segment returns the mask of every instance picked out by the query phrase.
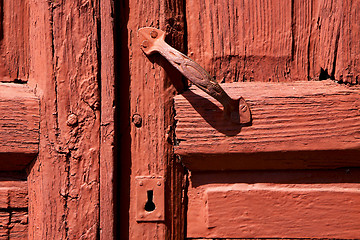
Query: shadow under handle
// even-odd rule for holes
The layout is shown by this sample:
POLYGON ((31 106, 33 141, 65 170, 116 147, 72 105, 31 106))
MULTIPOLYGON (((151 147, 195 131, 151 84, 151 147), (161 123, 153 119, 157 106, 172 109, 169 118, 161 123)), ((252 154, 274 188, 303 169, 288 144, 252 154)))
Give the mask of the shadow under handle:
POLYGON ((251 114, 250 109, 244 98, 240 97, 239 99, 232 99, 215 80, 211 77, 209 73, 198 64, 187 56, 168 45, 165 41, 165 33, 158 29, 148 27, 139 29, 139 36, 141 40, 141 46, 143 51, 148 55, 152 54, 154 52, 158 52, 165 58, 179 71, 194 84, 198 87, 221 103, 223 105, 225 118, 231 120, 231 122, 239 124, 247 124, 251 122, 251 114))

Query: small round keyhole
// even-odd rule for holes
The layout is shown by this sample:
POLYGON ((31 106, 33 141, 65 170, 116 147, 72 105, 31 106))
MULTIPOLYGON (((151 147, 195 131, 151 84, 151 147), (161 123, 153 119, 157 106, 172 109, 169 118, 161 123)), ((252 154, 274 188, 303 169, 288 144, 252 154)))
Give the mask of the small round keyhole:
POLYGON ((148 212, 154 211, 155 209, 155 205, 153 201, 153 190, 149 190, 148 192, 147 190, 147 201, 145 205, 145 210, 148 212))

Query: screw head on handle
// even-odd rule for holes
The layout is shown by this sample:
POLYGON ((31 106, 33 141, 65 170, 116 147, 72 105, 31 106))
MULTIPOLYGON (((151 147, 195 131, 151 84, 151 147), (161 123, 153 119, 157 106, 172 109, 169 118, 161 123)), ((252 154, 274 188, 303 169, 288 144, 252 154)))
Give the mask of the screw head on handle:
POLYGON ((139 40, 141 44, 141 48, 146 55, 149 55, 158 50, 156 42, 160 40, 160 41, 164 41, 165 39, 165 32, 161 30, 155 28, 147 27, 143 27, 145 28, 141 28, 138 30, 138 34, 139 40))

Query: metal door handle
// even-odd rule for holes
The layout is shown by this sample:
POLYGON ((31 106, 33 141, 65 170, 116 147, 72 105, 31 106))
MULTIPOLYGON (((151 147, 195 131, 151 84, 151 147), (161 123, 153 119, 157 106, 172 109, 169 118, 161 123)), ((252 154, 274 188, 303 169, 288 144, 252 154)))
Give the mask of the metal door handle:
POLYGON ((187 78, 198 87, 221 103, 223 105, 225 117, 234 123, 241 124, 246 124, 251 122, 251 114, 250 109, 244 98, 234 99, 230 98, 229 96, 215 80, 211 77, 209 73, 198 64, 185 55, 168 45, 165 41, 165 32, 155 28, 147 27, 138 30, 138 34, 141 44, 141 48, 147 56, 155 52, 159 52, 164 57, 187 78))

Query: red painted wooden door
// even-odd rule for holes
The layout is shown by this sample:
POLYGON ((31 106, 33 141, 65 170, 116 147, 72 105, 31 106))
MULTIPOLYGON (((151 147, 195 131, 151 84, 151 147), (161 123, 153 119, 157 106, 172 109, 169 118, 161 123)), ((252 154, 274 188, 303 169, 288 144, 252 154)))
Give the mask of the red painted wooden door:
POLYGON ((108 169, 113 161, 112 151, 107 148, 113 143, 113 134, 100 135, 100 124, 102 124, 102 133, 111 132, 113 120, 110 109, 103 107, 100 112, 100 104, 108 99, 112 102, 111 87, 107 88, 109 81, 103 81, 104 98, 100 103, 100 54, 99 1, 66 1, 0 0, 0 239, 100 239, 109 239, 113 237, 112 206, 108 207, 112 200, 112 188, 106 186, 111 185, 112 172, 108 169), (104 177, 102 208, 107 214, 101 218, 107 225, 102 228, 108 235, 100 233, 100 154, 105 157, 103 170, 108 173, 104 177))
POLYGON ((186 5, 187 51, 189 56, 210 72, 229 94, 234 97, 242 96, 249 102, 253 116, 252 126, 235 126, 223 119, 221 105, 194 86, 188 91, 175 97, 176 141, 175 152, 189 170, 187 197, 186 237, 191 239, 298 238, 360 239, 360 160, 359 109, 359 87, 344 84, 357 84, 359 80, 359 58, 353 54, 360 52, 360 46, 354 31, 360 27, 355 12, 360 10, 360 5, 351 1, 231 1, 187 0, 186 5))
POLYGON ((245 1, 187 0, 69 1, 2 0, 0 4, 0 80, 0 113, 0 221, 1 238, 58 239, 136 239, 317 238, 358 239, 360 226, 359 131, 359 62, 360 50, 358 13, 360 8, 359 1, 311 0, 287 0, 283 1, 257 0, 245 1), (146 57, 137 38, 137 29, 150 26, 167 31, 167 43, 188 55, 210 72, 232 97, 242 96, 249 102, 253 116, 252 125, 241 127, 224 122, 221 105, 194 87, 180 95, 185 85, 178 71, 170 66, 160 56, 146 57), (160 199, 164 195, 161 214, 146 207, 145 201, 160 199), (142 219, 144 210, 157 213, 156 218, 142 219), (157 196, 147 190, 145 186, 162 190, 157 196))

